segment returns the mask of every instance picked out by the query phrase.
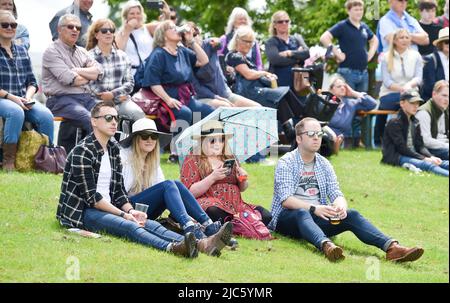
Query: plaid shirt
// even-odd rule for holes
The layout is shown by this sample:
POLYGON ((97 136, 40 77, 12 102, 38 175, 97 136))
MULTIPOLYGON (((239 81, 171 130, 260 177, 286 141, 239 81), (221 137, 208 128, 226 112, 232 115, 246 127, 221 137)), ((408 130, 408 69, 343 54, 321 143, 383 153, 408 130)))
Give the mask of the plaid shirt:
POLYGON ((6 50, 0 44, 0 88, 11 94, 22 97, 25 97, 28 86, 34 86, 38 88, 36 79, 33 73, 32 68, 31 61, 25 46, 16 45, 13 41, 11 48, 13 54, 13 58, 10 58, 6 50))
MULTIPOLYGON (((101 163, 101 159, 104 153, 103 149, 100 144, 92 133, 79 143, 68 155, 63 177, 59 202, 56 217, 62 226, 83 228, 83 211, 87 206, 92 208, 103 198, 101 194, 97 192, 97 184, 101 163)), ((120 157, 118 144, 109 141, 107 145, 112 171, 112 178, 110 188, 111 203, 118 208, 129 202, 124 186, 122 172, 122 166, 120 157)))
POLYGON ((121 102, 119 98, 125 96, 129 99, 134 86, 134 79, 131 70, 131 62, 126 53, 113 47, 110 56, 104 56, 97 45, 95 48, 89 51, 90 55, 100 64, 102 65, 103 73, 103 77, 95 82, 91 82, 90 87, 93 94, 96 95, 100 93, 108 91, 113 93, 115 103, 117 104, 121 102))
MULTIPOLYGON (((273 218, 269 225, 270 229, 275 230, 279 216, 283 208, 282 204, 285 200, 294 195, 299 184, 304 163, 298 150, 298 148, 280 158, 275 172, 274 193, 272 204, 272 214, 273 218)), ((319 187, 319 200, 321 204, 327 204, 327 198, 332 202, 337 198, 344 195, 339 189, 339 185, 334 171, 329 161, 316 152, 314 171, 319 187)))

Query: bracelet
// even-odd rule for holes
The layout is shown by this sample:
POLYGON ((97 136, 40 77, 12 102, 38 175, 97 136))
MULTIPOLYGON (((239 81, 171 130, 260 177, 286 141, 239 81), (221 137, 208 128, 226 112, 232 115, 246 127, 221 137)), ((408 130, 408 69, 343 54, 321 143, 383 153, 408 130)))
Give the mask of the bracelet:
POLYGON ((125 212, 123 211, 122 210, 119 216, 123 218, 125 216, 125 212))
POLYGON ((129 215, 132 209, 133 210, 134 210, 133 206, 132 208, 130 208, 127 212, 129 215))
POLYGON ((9 93, 7 92, 4 96, 3 98, 6 99, 8 99, 9 93))

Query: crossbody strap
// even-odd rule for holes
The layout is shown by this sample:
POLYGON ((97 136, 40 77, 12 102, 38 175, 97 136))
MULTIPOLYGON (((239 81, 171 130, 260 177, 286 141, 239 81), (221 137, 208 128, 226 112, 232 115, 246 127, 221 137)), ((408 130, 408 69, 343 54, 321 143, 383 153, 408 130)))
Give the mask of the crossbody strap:
POLYGON ((144 63, 143 62, 140 56, 139 49, 136 41, 132 33, 130 33, 130 38, 136 49, 140 64, 140 65, 144 63))

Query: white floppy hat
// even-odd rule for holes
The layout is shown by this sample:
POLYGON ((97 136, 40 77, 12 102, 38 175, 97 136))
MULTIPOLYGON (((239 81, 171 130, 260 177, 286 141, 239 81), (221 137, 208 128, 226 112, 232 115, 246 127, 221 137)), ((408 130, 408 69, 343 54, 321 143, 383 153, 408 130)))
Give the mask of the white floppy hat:
POLYGON ((133 123, 132 127, 132 131, 130 135, 125 139, 120 142, 121 145, 126 148, 130 146, 132 142, 134 136, 140 133, 154 133, 159 135, 160 146, 164 147, 171 142, 172 136, 171 134, 158 131, 155 122, 151 119, 145 118, 141 118, 133 123))
POLYGON ((449 29, 447 26, 439 31, 438 39, 437 39, 433 41, 433 45, 437 46, 437 44, 443 41, 448 40, 449 40, 449 29))

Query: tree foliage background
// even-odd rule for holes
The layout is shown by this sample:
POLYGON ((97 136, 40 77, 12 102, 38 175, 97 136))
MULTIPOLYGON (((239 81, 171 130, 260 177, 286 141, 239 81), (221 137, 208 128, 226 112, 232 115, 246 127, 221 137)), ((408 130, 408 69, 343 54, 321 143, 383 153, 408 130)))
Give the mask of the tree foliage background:
MULTIPOLYGON (((254 22, 254 30, 258 33, 258 40, 264 41, 268 36, 268 31, 271 15, 276 11, 281 9, 288 12, 292 21, 292 32, 299 32, 304 36, 308 45, 318 44, 320 36, 323 32, 339 21, 348 18, 344 6, 346 0, 266 0, 266 5, 258 10, 252 10, 248 0, 167 0, 170 5, 176 8, 178 13, 182 20, 188 20, 197 23, 206 34, 213 36, 219 36, 223 34, 229 16, 233 8, 238 6, 247 9, 254 22)), ((389 8, 387 0, 365 0, 366 11, 364 21, 375 31, 378 19, 387 12, 389 8)), ((120 17, 120 4, 126 2, 122 0, 106 0, 111 7, 111 18, 116 21, 117 25, 121 24, 120 17)), ((418 0, 408 1, 408 11, 417 18, 419 14, 417 7, 418 0)), ((157 18, 158 12, 146 9, 146 0, 141 0, 150 21, 157 18)), ((442 14, 445 0, 438 0, 438 15, 442 14)))

